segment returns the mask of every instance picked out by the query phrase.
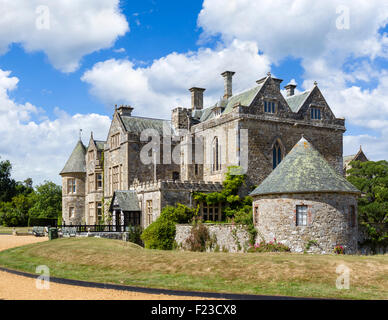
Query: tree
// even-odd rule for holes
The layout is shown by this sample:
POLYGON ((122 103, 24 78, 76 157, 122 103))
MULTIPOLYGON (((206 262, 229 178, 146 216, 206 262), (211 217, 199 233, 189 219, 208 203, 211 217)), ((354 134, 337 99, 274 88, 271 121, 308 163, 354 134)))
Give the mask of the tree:
POLYGON ((15 196, 17 192, 16 189, 16 181, 11 178, 11 174, 12 166, 9 160, 3 160, 5 161, 0 161, 0 202, 6 202, 11 201, 13 196, 15 196))
POLYGON ((33 206, 30 208, 29 213, 30 217, 37 218, 53 219, 57 219, 61 215, 62 197, 62 192, 61 187, 52 182, 46 181, 44 183, 36 187, 36 190, 32 197, 33 201, 33 206))
POLYGON ((369 242, 374 250, 380 245, 386 246, 388 242, 388 162, 384 161, 373 162, 373 161, 362 162, 358 161, 354 161, 350 162, 351 168, 346 172, 350 175, 346 178, 363 193, 358 202, 358 218, 359 224, 366 232, 369 237, 369 242))

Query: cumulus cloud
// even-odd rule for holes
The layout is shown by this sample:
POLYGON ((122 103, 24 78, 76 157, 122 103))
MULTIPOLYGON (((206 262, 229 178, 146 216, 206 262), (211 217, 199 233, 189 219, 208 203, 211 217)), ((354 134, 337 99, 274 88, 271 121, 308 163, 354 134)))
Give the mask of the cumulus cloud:
POLYGON ((119 10, 119 0, 85 0, 81 1, 73 0, 0 0, 0 53, 5 53, 11 43, 20 43, 26 51, 43 51, 55 68, 59 69, 65 72, 71 72, 76 70, 82 57, 95 51, 111 47, 117 38, 125 34, 129 29, 128 23, 125 17, 119 10))
POLYGON ((290 56, 306 58, 314 58, 324 56, 336 63, 350 54, 357 56, 382 56, 387 57, 387 34, 382 35, 377 31, 388 22, 388 7, 385 0, 366 1, 362 0, 343 1, 333 0, 320 1, 300 0, 293 1, 285 0, 264 1, 236 0, 227 1, 219 0, 205 0, 198 19, 199 26, 203 28, 202 41, 220 35, 226 43, 236 39, 256 42, 262 51, 268 55, 275 61, 290 56))
MULTIPOLYGON (((19 79, 11 76, 11 71, 0 70, 0 137, 1 141, 0 148, 1 160, 9 159, 13 166, 13 177, 17 180, 22 180, 31 177, 36 184, 48 179, 60 183, 59 174, 77 141, 79 129, 83 129, 84 133, 89 134, 92 130, 96 139, 104 140, 109 129, 110 123, 109 117, 95 114, 81 114, 69 115, 61 109, 56 109, 57 118, 52 120, 46 117, 43 110, 29 103, 19 104, 10 98, 9 92, 16 89, 19 79), (33 119, 38 117, 42 117, 41 122, 33 119)), ((88 137, 84 137, 84 142, 88 142, 88 137)))
POLYGON ((160 59, 156 60, 148 67, 136 67, 130 60, 120 60, 112 59, 96 64, 82 76, 82 80, 91 86, 90 92, 109 105, 124 103, 134 106, 137 114, 149 116, 170 117, 170 110, 177 106, 190 107, 190 94, 187 90, 193 86, 206 88, 205 95, 205 106, 216 102, 223 94, 223 80, 220 74, 224 71, 229 70, 237 72, 234 78, 234 93, 254 86, 257 80, 270 70, 270 61, 266 56, 258 53, 258 46, 254 43, 235 40, 229 46, 215 49, 203 48, 195 52, 179 53, 172 53, 160 59))

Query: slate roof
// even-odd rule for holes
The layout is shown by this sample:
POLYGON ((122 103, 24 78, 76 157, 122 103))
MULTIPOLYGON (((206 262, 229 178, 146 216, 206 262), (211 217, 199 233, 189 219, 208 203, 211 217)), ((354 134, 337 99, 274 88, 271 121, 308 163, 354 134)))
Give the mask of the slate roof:
POLYGON ((71 173, 86 173, 86 159, 85 161, 86 148, 83 144, 81 140, 79 140, 72 153, 65 165, 60 174, 71 173))
POLYGON ((300 109, 304 102, 310 94, 311 92, 311 90, 309 90, 302 93, 284 98, 286 99, 286 101, 293 112, 297 113, 300 109))
POLYGON ((225 109, 223 113, 226 114, 232 111, 233 108, 236 103, 239 103, 244 106, 250 106, 257 94, 260 90, 262 88, 262 84, 260 85, 255 87, 241 93, 233 96, 228 99, 225 109))
POLYGON ((337 173, 323 157, 306 139, 302 138, 293 148, 278 166, 251 194, 252 195, 295 193, 324 192, 360 193, 360 191, 356 188, 343 177, 337 173))
POLYGON ((141 210, 139 206, 139 202, 138 197, 136 192, 132 190, 128 190, 130 191, 115 191, 112 199, 110 207, 110 211, 112 211, 115 203, 117 202, 118 207, 123 211, 141 211, 141 210))
POLYGON ((162 119, 157 119, 140 117, 126 116, 121 116, 121 118, 125 127, 125 129, 129 132, 136 133, 140 134, 143 130, 148 129, 155 129, 161 136, 163 133, 163 125, 165 124, 169 131, 168 134, 172 134, 172 130, 171 121, 162 119))
POLYGON ((95 140, 95 144, 96 144, 98 150, 101 151, 99 150, 104 150, 104 147, 105 141, 101 141, 95 140))

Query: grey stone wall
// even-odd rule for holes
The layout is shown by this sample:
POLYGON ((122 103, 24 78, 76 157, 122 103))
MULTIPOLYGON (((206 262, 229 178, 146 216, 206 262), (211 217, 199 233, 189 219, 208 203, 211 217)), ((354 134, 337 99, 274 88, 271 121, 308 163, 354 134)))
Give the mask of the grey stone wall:
MULTIPOLYGON (((216 236, 218 246, 220 251, 235 252, 243 252, 247 250, 249 246, 249 234, 244 227, 240 225, 226 224, 204 224, 208 229, 210 236, 216 236)), ((177 242, 178 246, 185 250, 187 248, 185 244, 186 240, 190 235, 192 227, 192 225, 182 225, 177 224, 176 227, 176 232, 175 241, 177 242)))
POLYGON ((276 240, 290 247, 293 252, 303 252, 307 244, 310 240, 317 241, 318 246, 312 245, 309 252, 328 254, 333 253, 334 246, 341 245, 345 248, 345 253, 352 254, 357 253, 357 241, 358 231, 357 224, 351 228, 348 208, 352 205, 357 209, 357 201, 356 196, 348 194, 324 193, 313 193, 309 194, 272 195, 257 197, 254 198, 253 207, 258 207, 258 214, 254 218, 256 227, 258 231, 257 242, 263 239, 267 242, 276 240), (296 205, 306 205, 308 208, 307 226, 296 226, 296 205))
POLYGON ((71 174, 62 174, 62 218, 66 224, 80 224, 85 222, 85 174, 79 173, 75 173, 71 174), (76 193, 69 195, 67 187, 68 179, 75 179, 76 183, 76 193), (69 212, 71 206, 75 208, 74 216, 70 219, 69 212))

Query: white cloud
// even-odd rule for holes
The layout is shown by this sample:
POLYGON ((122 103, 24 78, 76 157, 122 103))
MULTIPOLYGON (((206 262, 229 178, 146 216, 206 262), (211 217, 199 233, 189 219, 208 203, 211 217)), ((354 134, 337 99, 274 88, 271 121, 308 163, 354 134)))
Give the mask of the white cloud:
POLYGON ((75 71, 79 66, 80 59, 84 56, 98 50, 111 47, 117 38, 125 34, 129 29, 125 16, 119 12, 119 0, 85 0, 81 1, 73 0, 0 0, 0 53, 5 53, 8 49, 9 45, 13 43, 20 43, 26 51, 43 51, 55 68, 68 72, 75 71))
MULTIPOLYGON (((43 110, 29 103, 18 104, 9 97, 9 92, 16 89, 19 79, 10 75, 10 71, 4 71, 0 69, 0 137, 1 141, 0 150, 1 160, 7 159, 11 161, 13 168, 12 176, 17 180, 22 180, 31 177, 35 183, 39 183, 46 179, 60 183, 59 173, 65 164, 78 138, 78 133, 81 128, 86 135, 93 131, 96 139, 105 140, 110 124, 110 117, 94 114, 77 114, 72 116, 60 109, 56 109, 57 118, 51 121, 46 117, 41 121, 31 120, 39 115, 44 117, 43 110)), ((83 137, 84 142, 88 143, 88 136, 83 137)))
POLYGON ((170 117, 170 111, 172 107, 181 106, 190 107, 190 94, 188 89, 194 86, 206 88, 205 95, 205 106, 216 102, 223 94, 223 80, 220 74, 227 70, 235 71, 234 82, 234 93, 255 86, 255 81, 261 77, 270 70, 270 63, 266 55, 258 55, 258 46, 254 43, 235 40, 227 47, 218 48, 214 50, 207 48, 200 49, 196 52, 180 53, 172 53, 154 62, 148 67, 135 67, 131 61, 111 59, 95 65, 82 76, 82 80, 91 85, 91 93, 107 104, 111 105, 115 104, 126 103, 134 107, 137 114, 148 116, 170 117))
POLYGON ((222 39, 227 43, 235 39, 256 42, 262 51, 276 61, 288 56, 301 57, 306 59, 324 56, 334 64, 342 62, 347 55, 361 56, 387 56, 387 35, 379 35, 378 29, 388 23, 388 6, 386 0, 365 1, 361 0, 346 0, 342 1, 334 0, 319 1, 301 0, 290 1, 286 0, 260 1, 243 0, 205 0, 198 21, 199 26, 203 28, 202 41, 215 35, 221 35, 222 39), (341 28, 341 17, 347 12, 336 10, 342 6, 349 10, 349 27, 337 29, 338 21, 341 28))

